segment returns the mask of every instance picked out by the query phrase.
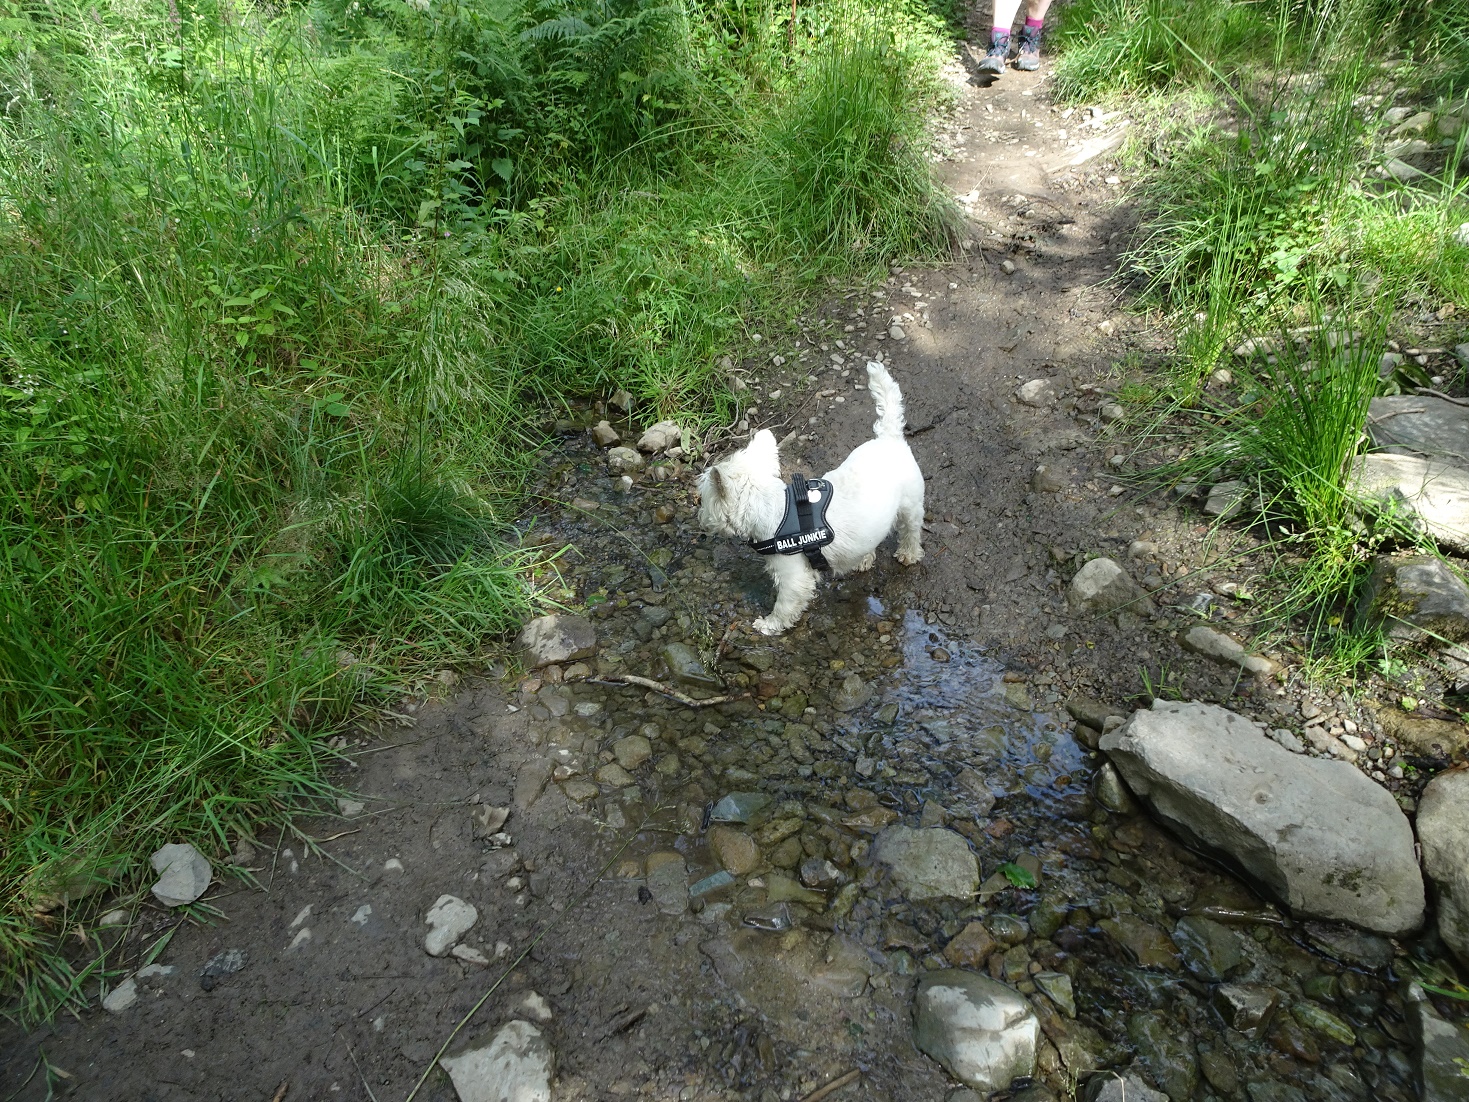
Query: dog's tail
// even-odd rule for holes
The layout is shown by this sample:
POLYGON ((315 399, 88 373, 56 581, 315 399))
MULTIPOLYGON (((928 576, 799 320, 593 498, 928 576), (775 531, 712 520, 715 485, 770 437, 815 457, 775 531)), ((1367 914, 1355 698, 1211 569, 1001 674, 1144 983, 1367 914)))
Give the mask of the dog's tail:
POLYGON ((902 440, 905 426, 903 397, 898 385, 880 363, 869 361, 867 365, 869 380, 869 389, 874 399, 877 417, 874 427, 875 437, 902 440))

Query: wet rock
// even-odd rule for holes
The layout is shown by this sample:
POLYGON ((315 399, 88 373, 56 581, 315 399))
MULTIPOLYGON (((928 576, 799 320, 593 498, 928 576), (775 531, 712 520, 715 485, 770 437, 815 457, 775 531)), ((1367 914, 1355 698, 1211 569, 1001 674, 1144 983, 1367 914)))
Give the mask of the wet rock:
POLYGON ((711 821, 718 822, 747 823, 751 821, 770 803, 770 797, 762 793, 754 792, 735 792, 727 795, 717 802, 711 813, 711 821))
POLYGON ((1306 1097, 1302 1091, 1295 1087, 1280 1082, 1257 1080, 1249 1083, 1247 1089, 1250 1102, 1307 1102, 1306 1097))
POLYGON ((583 779, 570 779, 561 784, 562 791, 568 799, 579 804, 584 803, 595 798, 601 793, 597 784, 583 779))
POLYGON ((1356 1036, 1352 1029, 1342 1020, 1314 1002, 1305 1001, 1294 1004, 1291 1008, 1292 1017, 1301 1025, 1346 1046, 1350 1046, 1356 1043, 1356 1036))
POLYGON ((1089 561, 1079 570, 1068 587, 1067 598, 1073 610, 1099 615, 1106 615, 1124 608, 1138 614, 1152 610, 1152 603, 1143 590, 1123 568, 1110 558, 1097 558, 1089 561))
POLYGON ((583 617, 568 613, 556 613, 532 619, 525 624, 516 641, 517 649, 527 669, 537 669, 550 664, 564 664, 595 655, 597 647, 596 631, 591 623, 583 617))
POLYGON ((800 879, 806 886, 817 889, 828 890, 839 887, 845 880, 841 870, 828 859, 813 856, 805 859, 800 865, 800 879))
POLYGON ((878 806, 865 809, 842 819, 842 825, 849 829, 863 833, 877 834, 883 831, 899 818, 898 813, 890 808, 878 806))
POLYGON ((432 928, 425 939, 425 949, 431 956, 441 957, 447 954, 464 934, 477 923, 478 914, 476 908, 463 900, 451 895, 446 894, 440 896, 426 916, 426 922, 432 928))
POLYGON ((1199 1058, 1200 1068, 1206 1081, 1217 1090, 1226 1095, 1233 1095, 1239 1088, 1238 1073, 1233 1062, 1225 1052, 1217 1048, 1200 1054, 1199 1058))
POLYGON ((1418 928, 1424 912, 1423 882, 1415 859, 1411 828, 1391 795, 1347 763, 1296 756, 1267 738, 1259 726, 1218 706, 1160 700, 1103 738, 1101 745, 1133 791, 1164 823, 1194 845, 1225 856, 1270 893, 1300 914, 1348 922, 1382 933, 1403 934, 1418 928))
POLYGON ((639 734, 634 734, 615 741, 612 745, 612 752, 619 765, 629 771, 635 770, 648 761, 652 755, 652 747, 649 739, 639 734))
POLYGON ((1056 1004, 1059 1009, 1069 1018, 1075 1018, 1077 1013, 1071 977, 1063 973, 1043 971, 1035 974, 1032 978, 1039 989, 1056 1004))
POLYGON ((592 437, 596 444, 602 447, 609 447, 620 442, 620 436, 605 418, 596 424, 590 431, 592 437))
POLYGON ((209 861, 190 843, 173 843, 162 846, 150 856, 150 865, 161 876, 152 888, 152 894, 166 907, 176 907, 193 903, 204 894, 212 881, 212 871, 209 861))
POLYGON ((1178 949, 1165 932, 1130 914, 1119 914, 1114 918, 1101 920, 1099 927, 1131 956, 1140 967, 1175 972, 1181 970, 1181 957, 1178 949))
POLYGON ((1008 948, 1023 943, 1030 934, 1028 923, 1014 915, 998 912, 986 916, 982 921, 985 927, 996 939, 1000 944, 1008 948))
POLYGON ((926 973, 918 983, 914 1005, 914 1041, 919 1050, 936 1060, 959 1081, 979 1091, 1002 1091, 1018 1078, 1031 1076, 1034 1072, 1040 1032, 1038 1022, 1028 1003, 1013 990, 984 976, 961 970, 942 970, 926 973))
POLYGON ((954 968, 982 969, 990 956, 1001 946, 980 921, 970 923, 944 947, 943 956, 954 968))
POLYGON ((976 815, 983 816, 989 814, 997 800, 990 788, 989 782, 977 771, 969 768, 964 768, 955 776, 955 784, 965 793, 973 807, 976 815))
POLYGON ((696 649, 683 642, 670 642, 661 649, 661 657, 668 666, 673 680, 682 684, 694 687, 716 689, 721 686, 721 682, 706 669, 696 649))
POLYGON ((1017 390, 1016 395, 1019 401, 1025 405, 1037 408, 1044 408, 1053 405, 1057 398, 1055 387, 1048 379, 1034 379, 1025 383, 1017 390))
POLYGON ((833 699, 833 707, 839 712, 850 712, 867 703, 873 695, 873 690, 854 672, 845 678, 833 699))
POLYGON ((550 1044, 535 1026, 525 1020, 512 1020, 501 1028, 487 1045, 465 1049, 457 1055, 440 1058, 439 1063, 449 1075, 460 1102, 551 1102, 551 1083, 554 1073, 555 1055, 550 1044))
POLYGON ((135 978, 129 977, 112 989, 102 1000, 102 1008, 109 1013, 120 1014, 134 1004, 138 998, 137 984, 135 978))
POLYGON ((653 454, 664 451, 680 444, 682 436, 680 426, 674 421, 665 420, 657 423, 645 431, 640 437, 637 443, 638 451, 653 454))
POLYGON ((646 464, 643 456, 633 449, 621 445, 608 450, 606 454, 606 463, 610 472, 615 475, 634 475, 643 470, 646 464))
POLYGON ((711 850, 721 866, 735 876, 744 876, 753 872, 760 862, 760 852, 753 838, 744 833, 725 826, 714 825, 710 828, 707 838, 711 850))
POLYGON ((1385 969, 1393 959, 1393 948, 1389 940, 1365 933, 1348 926, 1314 921, 1305 923, 1303 929, 1312 945, 1326 955, 1340 962, 1373 970, 1385 969))
POLYGON ((1227 979, 1241 969, 1245 961, 1239 936, 1227 926, 1201 916, 1185 916, 1174 926, 1173 939, 1189 972, 1204 982, 1216 983, 1227 979))
POLYGON ((1099 731, 1105 728, 1108 718, 1114 716, 1124 720, 1130 710, 1102 702, 1094 698, 1075 695, 1068 698, 1065 704, 1067 711, 1075 720, 1099 731))
POLYGON ((1252 1039, 1269 1027, 1279 1005, 1280 993, 1274 989, 1260 985, 1225 983, 1214 989, 1211 999, 1215 1009, 1229 1027, 1252 1039))
POLYGON ((1469 771, 1451 770, 1440 774, 1429 783, 1420 797, 1417 820, 1424 870, 1438 890, 1438 931, 1443 940, 1463 962, 1469 965, 1469 771))
POLYGON ((689 883, 685 861, 681 855, 672 851, 661 851, 649 855, 646 859, 646 885, 661 913, 672 915, 681 915, 687 911, 689 899, 689 883))
POLYGON ((610 762, 598 769, 595 775, 597 781, 601 784, 617 788, 624 788, 636 783, 635 778, 617 762, 610 762))
POLYGON ((703 898, 714 894, 727 888, 733 887, 737 882, 734 877, 727 871, 721 870, 696 882, 689 887, 689 895, 691 900, 703 898))
POLYGON ((1184 649, 1222 664, 1231 665, 1260 676, 1268 676, 1277 670, 1276 664, 1267 658, 1249 654, 1242 645, 1229 636, 1203 625, 1196 625, 1181 636, 1179 642, 1184 649))
POLYGON ((1028 916, 1028 922, 1034 935, 1042 939, 1049 939, 1065 922, 1071 907, 1067 899, 1059 895, 1042 895, 1028 916))
POLYGON ((1106 1071, 1094 1075, 1088 1080, 1081 1096, 1084 1102, 1169 1102, 1168 1096, 1154 1090, 1135 1072, 1127 1070, 1120 1072, 1106 1071))
POLYGON ((1439 558, 1427 555, 1393 556, 1380 555, 1374 559, 1372 573, 1358 605, 1359 621, 1369 624, 1385 624, 1390 638, 1415 642, 1430 638, 1459 642, 1469 638, 1469 587, 1439 558))
POLYGON ((864 992, 874 967, 861 945, 846 937, 834 936, 814 956, 807 970, 810 984, 817 990, 839 998, 859 998, 864 992))
POLYGON ((826 899, 822 893, 803 886, 796 880, 789 876, 778 873, 770 873, 765 878, 767 903, 795 902, 818 909, 824 907, 826 899))
POLYGON ((1127 1023, 1128 1037, 1136 1049, 1139 1058, 1152 1078, 1170 1098, 1184 1100, 1191 1099, 1199 1079, 1199 1071, 1196 1054, 1191 1040, 1159 1014, 1138 1013, 1130 1016, 1127 1023))
POLYGON ((1370 502, 1399 522, 1411 522, 1418 531, 1460 554, 1469 553, 1469 470, 1455 462, 1418 456, 1371 452, 1356 458, 1349 489, 1357 496, 1370 502))
POLYGON ((1415 1041, 1416 1071, 1421 1102, 1457 1102, 1467 1095, 1465 1069, 1469 1067, 1469 1025, 1450 1023, 1439 1015, 1419 985, 1413 983, 1408 990, 1407 1023, 1415 1041))
POLYGON ((891 868, 892 878, 910 901, 917 902, 941 898, 968 899, 974 896, 979 883, 978 864, 965 839, 955 832, 945 829, 917 829, 895 826, 883 831, 874 842, 873 859, 891 868))
POLYGON ((1098 770, 1093 791, 1098 803, 1107 810, 1119 814, 1131 814, 1137 810, 1137 803, 1121 778, 1115 767, 1107 762, 1098 770))

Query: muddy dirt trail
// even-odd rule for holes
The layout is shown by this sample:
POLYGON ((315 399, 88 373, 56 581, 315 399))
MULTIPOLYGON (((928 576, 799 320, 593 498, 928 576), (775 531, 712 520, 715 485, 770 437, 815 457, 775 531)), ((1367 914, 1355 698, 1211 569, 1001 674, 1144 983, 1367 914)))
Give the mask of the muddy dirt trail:
MULTIPOLYGON (((1010 73, 988 88, 968 76, 939 171, 973 220, 973 246, 949 267, 895 272, 884 286, 835 298, 780 363, 746 363, 751 427, 775 427, 788 469, 822 472, 872 431, 862 363, 880 354, 906 393, 910 441, 928 479, 927 561, 906 570, 885 553, 876 569, 825 588, 799 628, 776 640, 748 632, 772 597, 755 555, 697 532, 689 473, 670 465, 623 493, 584 434, 545 456, 545 507, 526 521, 535 539, 573 544, 563 565, 598 634, 594 657, 518 679, 466 680, 355 741, 346 785, 362 802, 240 851, 258 886, 225 876, 206 899, 219 918, 182 926, 114 1007, 3 1041, 0 1097, 137 1100, 374 1100, 456 1098, 434 1057, 474 1006, 450 1053, 478 1047, 512 1019, 532 1022, 555 1053, 555 1100, 798 1100, 840 1079, 837 1101, 939 1102, 959 1086, 913 1044, 913 991, 923 972, 957 962, 1009 984, 1035 1007, 1044 1031, 1036 1079, 1014 1098, 1061 1099, 1093 1069, 1135 1066, 1173 1099, 1411 1099, 1402 1005, 1371 945, 1333 959, 1232 876, 1180 846, 1111 789, 1094 796, 1099 759, 1075 734, 1062 702, 1077 693, 1123 707, 1141 687, 1139 670, 1174 670, 1178 692, 1264 716, 1284 706, 1277 693, 1179 651, 1173 612, 1091 619, 1068 612, 1064 585, 1087 551, 1125 559, 1133 540, 1151 541, 1154 584, 1175 573, 1197 520, 1114 493, 1106 417, 1115 359, 1141 342, 1105 286, 1126 216, 1105 155, 1070 169, 1063 162, 1116 134, 1121 122, 1051 107, 1045 74, 1010 73), (872 852, 874 835, 892 824, 948 829, 977 860, 980 891, 966 900, 916 898, 872 852), (1226 1028, 1214 994, 1224 979, 1325 1005, 1356 1032, 1350 1044, 1280 1014, 1269 1032, 1226 1028), (477 911, 455 954, 426 953, 427 912, 446 894, 477 911), (701 708, 616 680, 630 673, 734 700, 701 708), (1039 378, 1055 393, 1027 406, 1016 389, 1039 378)), ((143 902, 128 944, 153 945, 177 916, 143 902)))

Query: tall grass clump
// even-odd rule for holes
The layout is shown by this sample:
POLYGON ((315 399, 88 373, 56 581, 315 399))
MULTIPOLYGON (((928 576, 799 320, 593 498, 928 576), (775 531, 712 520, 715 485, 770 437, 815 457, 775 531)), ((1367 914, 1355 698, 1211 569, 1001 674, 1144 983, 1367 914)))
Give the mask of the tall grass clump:
POLYGON ((328 739, 362 707, 386 701, 438 668, 471 662, 537 603, 537 587, 510 523, 541 425, 568 400, 627 386, 648 413, 715 417, 726 399, 717 359, 738 346, 750 316, 783 317, 821 275, 857 273, 945 246, 947 218, 922 166, 923 120, 938 91, 939 24, 904 1, 804 4, 794 26, 785 7, 617 0, 591 5, 541 0, 329 0, 277 9, 186 0, 91 4, 2 0, 0 13, 0 529, 0 983, 8 1012, 27 1020, 88 1001, 112 961, 88 925, 97 906, 131 899, 153 846, 186 838, 219 857, 234 838, 327 794, 328 739))

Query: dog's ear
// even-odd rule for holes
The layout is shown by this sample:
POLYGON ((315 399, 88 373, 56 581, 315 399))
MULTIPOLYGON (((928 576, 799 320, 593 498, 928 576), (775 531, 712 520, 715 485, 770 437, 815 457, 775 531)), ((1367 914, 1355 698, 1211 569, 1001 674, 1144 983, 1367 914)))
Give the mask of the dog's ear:
POLYGON ((709 472, 709 485, 715 497, 721 497, 725 496, 725 488, 723 475, 718 467, 712 467, 709 472))
POLYGON ((754 437, 748 446, 747 451, 750 455, 778 470, 779 466, 778 442, 769 429, 762 429, 754 437))

